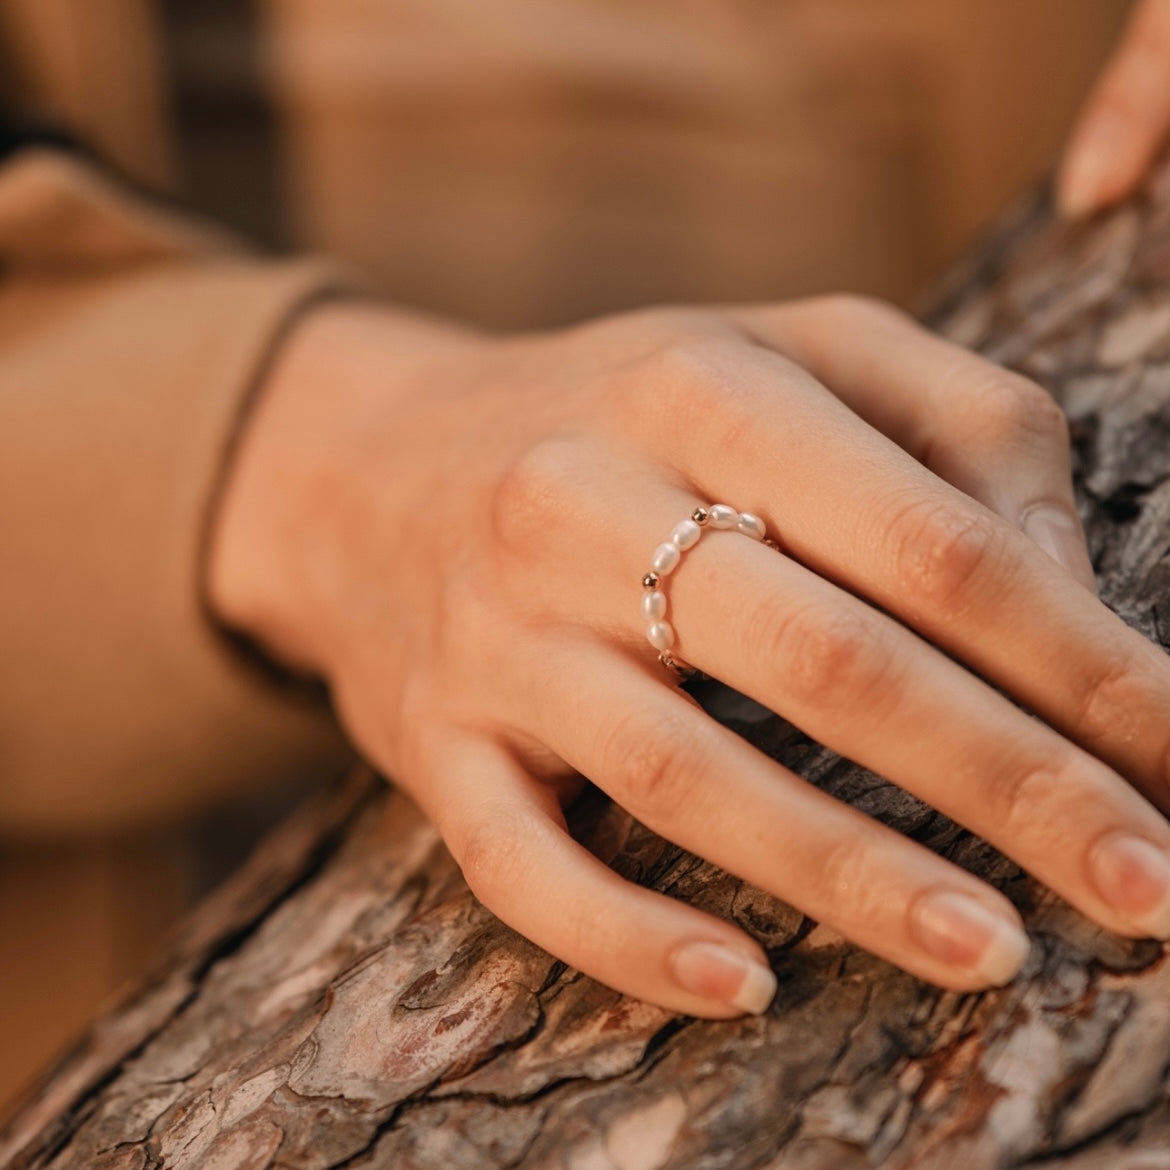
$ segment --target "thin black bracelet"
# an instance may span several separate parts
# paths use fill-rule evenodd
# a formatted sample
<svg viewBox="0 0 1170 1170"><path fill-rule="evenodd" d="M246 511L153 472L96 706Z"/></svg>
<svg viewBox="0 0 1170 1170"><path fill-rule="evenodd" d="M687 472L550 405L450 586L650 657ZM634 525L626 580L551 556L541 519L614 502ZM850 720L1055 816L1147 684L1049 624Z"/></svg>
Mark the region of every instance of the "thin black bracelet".
<svg viewBox="0 0 1170 1170"><path fill-rule="evenodd" d="M79 141L59 127L29 119L23 119L6 116L0 119L0 162L25 149L38 148L52 148L74 154L83 155L88 153Z"/></svg>
<svg viewBox="0 0 1170 1170"><path fill-rule="evenodd" d="M352 288L339 286L320 288L292 307L271 337L239 402L230 432L219 455L217 467L204 507L198 541L196 568L199 607L215 634L257 677L280 691L283 696L307 706L329 707L331 703L328 685L323 678L297 672L283 663L256 638L232 626L216 613L208 593L208 566L215 525L235 468L238 455L275 363L291 333L309 312L323 304L341 301L370 301L372 297Z"/></svg>

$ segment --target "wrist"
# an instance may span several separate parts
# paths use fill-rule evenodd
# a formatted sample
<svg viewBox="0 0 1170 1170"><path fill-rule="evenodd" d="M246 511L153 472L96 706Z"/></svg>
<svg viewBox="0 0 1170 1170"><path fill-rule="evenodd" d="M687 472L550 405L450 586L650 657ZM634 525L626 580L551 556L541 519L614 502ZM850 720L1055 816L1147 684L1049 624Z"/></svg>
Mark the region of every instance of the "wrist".
<svg viewBox="0 0 1170 1170"><path fill-rule="evenodd" d="M426 373L443 354L467 345L475 335L441 321L364 302L336 301L315 307L295 326L275 359L240 435L210 527L206 568L206 596L214 619L258 644L272 659L296 672L330 678L333 653L331 612L344 601L345 577L339 540L344 540L347 468L359 457L370 428L409 415L411 398L427 383ZM392 460L381 470L387 507L393 509L395 470Z"/></svg>

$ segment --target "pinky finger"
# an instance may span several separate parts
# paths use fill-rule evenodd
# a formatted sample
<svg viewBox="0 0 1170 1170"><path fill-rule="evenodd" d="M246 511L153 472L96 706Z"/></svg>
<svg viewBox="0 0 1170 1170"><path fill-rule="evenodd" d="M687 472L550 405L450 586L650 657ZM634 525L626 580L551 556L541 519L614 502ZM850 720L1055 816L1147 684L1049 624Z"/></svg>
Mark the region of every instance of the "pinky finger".
<svg viewBox="0 0 1170 1170"><path fill-rule="evenodd" d="M679 1012L713 1019L763 1012L772 1000L777 984L761 946L734 926L677 901L625 881L570 836L554 792L521 768L505 749L480 741L446 744L439 782L431 786L428 809L477 898L503 921L563 961L619 991Z"/></svg>

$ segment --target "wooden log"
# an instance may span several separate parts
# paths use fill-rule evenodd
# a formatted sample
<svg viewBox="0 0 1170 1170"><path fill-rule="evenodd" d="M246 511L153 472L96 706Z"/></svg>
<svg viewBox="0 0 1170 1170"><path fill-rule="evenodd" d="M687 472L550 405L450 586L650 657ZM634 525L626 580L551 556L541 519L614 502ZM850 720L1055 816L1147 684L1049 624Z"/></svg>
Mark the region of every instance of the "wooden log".
<svg viewBox="0 0 1170 1170"><path fill-rule="evenodd" d="M730 1022L697 1021L621 997L550 958L479 907L434 831L409 801L362 772L322 795L274 834L236 876L189 919L146 979L49 1072L0 1133L0 1164L25 1170L398 1167L422 1170L722 1170L850 1170L854 1167L1077 1170L1170 1167L1170 973L1161 944L1125 941L1098 930L987 846L905 793L826 751L762 709L711 683L700 695L711 713L817 784L997 884L1021 907L1035 943L1023 976L1008 988L978 996L941 992L852 947L783 904L659 839L593 792L572 811L577 833L627 877L736 920L765 944L781 982L767 1015ZM1040 196L1025 202L950 282L934 321L943 331L1048 384L1072 420L1080 499L1105 601L1144 634L1166 644L1170 624L1170 178L1165 173L1144 196L1083 229L1054 226Z"/></svg>

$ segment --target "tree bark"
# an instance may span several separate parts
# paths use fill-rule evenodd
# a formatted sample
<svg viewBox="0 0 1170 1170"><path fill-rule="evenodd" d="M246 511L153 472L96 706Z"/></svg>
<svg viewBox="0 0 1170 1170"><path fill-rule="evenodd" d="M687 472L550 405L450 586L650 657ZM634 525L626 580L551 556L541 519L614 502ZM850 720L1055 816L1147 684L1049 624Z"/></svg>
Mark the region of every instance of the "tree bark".
<svg viewBox="0 0 1170 1170"><path fill-rule="evenodd" d="M781 984L766 1016L721 1023L686 1018L621 997L555 961L502 925L474 901L437 835L408 800L361 771L318 798L274 834L232 880L193 914L143 984L106 1015L23 1103L0 1136L0 1164L23 1168L391 1168L567 1170L815 1170L1028 1167L1068 1170L1170 1167L1170 973L1161 944L1126 941L1099 931L989 847L905 793L814 744L787 724L714 683L699 695L713 714L818 785L994 882L1022 908L1035 944L1023 976L1008 988L978 996L941 992L854 948L778 901L659 839L592 791L573 810L576 832L627 877L736 920L766 945ZM1079 496L1104 600L1142 633L1166 645L1170 623L1170 178L1165 172L1145 196L1081 229L1054 225L1040 196L1025 202L949 283L933 321L942 331L1049 385L1071 420Z"/></svg>

